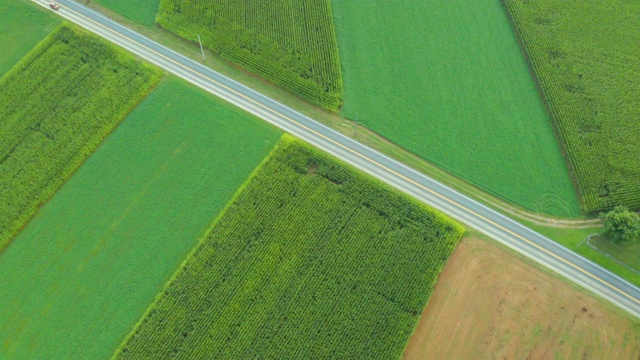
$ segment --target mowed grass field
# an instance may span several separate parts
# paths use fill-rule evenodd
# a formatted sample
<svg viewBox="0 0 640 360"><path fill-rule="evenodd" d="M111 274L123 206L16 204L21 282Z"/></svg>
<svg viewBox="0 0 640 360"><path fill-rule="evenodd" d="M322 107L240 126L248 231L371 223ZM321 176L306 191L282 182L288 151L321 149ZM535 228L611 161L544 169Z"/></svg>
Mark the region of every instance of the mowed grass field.
<svg viewBox="0 0 640 360"><path fill-rule="evenodd" d="M131 20L141 24L147 27L153 27L155 24L155 19L159 8L160 0L92 0L92 1L105 7Z"/></svg>
<svg viewBox="0 0 640 360"><path fill-rule="evenodd" d="M190 41L197 43L199 34L203 45L226 59L315 104L336 112L342 103L342 81L339 57L330 0L289 1L285 0L257 1L253 0L161 0L157 21L160 26Z"/></svg>
<svg viewBox="0 0 640 360"><path fill-rule="evenodd" d="M118 359L208 358L225 359L321 359L325 358L354 359L399 358L445 262L464 230L440 214L298 140L286 136L269 158L254 174L160 295L117 354Z"/></svg>
<svg viewBox="0 0 640 360"><path fill-rule="evenodd" d="M273 128L180 81L170 79L160 84L154 92L130 114L40 211L0 257L0 359L106 359L113 353L217 215L247 177L275 145L281 133Z"/></svg>
<svg viewBox="0 0 640 360"><path fill-rule="evenodd" d="M584 211L594 214L621 204L640 211L640 91L640 16L640 2L635 1L615 0L604 2L582 2L576 6L561 0L507 0L506 2L553 114L556 125L562 138L578 183Z"/></svg>
<svg viewBox="0 0 640 360"><path fill-rule="evenodd" d="M560 279L517 257L511 252L485 240L464 237L452 255L435 287L433 295L404 354L405 360L461 359L638 359L640 355L640 321L612 305L570 285L565 279Z"/></svg>
<svg viewBox="0 0 640 360"><path fill-rule="evenodd" d="M39 6L27 1L22 1L8 0L10 1L0 1L0 78L16 64L38 43L50 33L60 21L58 17L50 13L42 11Z"/></svg>
<svg viewBox="0 0 640 360"><path fill-rule="evenodd" d="M54 31L7 74L0 81L0 188L0 252L4 249L15 235L35 213L40 205L49 199L62 184L98 145L152 89L161 77L161 72L140 62L129 54L99 38L75 27L64 25Z"/></svg>
<svg viewBox="0 0 640 360"><path fill-rule="evenodd" d="M546 112L506 14L499 0L483 1L396 1L362 3L352 1L332 1L345 84L343 114L417 155L495 195L528 209L552 215L575 216L580 215L580 206L550 120Z"/></svg>

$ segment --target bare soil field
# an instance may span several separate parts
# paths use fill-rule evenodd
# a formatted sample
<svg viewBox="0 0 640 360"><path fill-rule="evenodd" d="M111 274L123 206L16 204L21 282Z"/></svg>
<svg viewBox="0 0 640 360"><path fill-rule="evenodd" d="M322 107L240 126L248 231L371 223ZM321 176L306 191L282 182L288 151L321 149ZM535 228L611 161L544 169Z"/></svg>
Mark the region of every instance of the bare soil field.
<svg viewBox="0 0 640 360"><path fill-rule="evenodd" d="M487 241L468 237L462 240L442 272L433 294L405 351L403 359L640 359L640 322L602 301L597 299L515 256L507 250Z"/></svg>

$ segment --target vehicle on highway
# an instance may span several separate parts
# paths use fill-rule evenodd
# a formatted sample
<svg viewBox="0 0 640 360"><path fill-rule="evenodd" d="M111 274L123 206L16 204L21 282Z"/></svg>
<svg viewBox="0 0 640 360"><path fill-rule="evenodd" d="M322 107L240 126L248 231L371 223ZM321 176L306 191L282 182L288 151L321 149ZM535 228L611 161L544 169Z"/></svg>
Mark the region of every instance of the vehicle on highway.
<svg viewBox="0 0 640 360"><path fill-rule="evenodd" d="M60 6L58 3L54 2L50 2L49 5L53 10L57 10L61 7Z"/></svg>

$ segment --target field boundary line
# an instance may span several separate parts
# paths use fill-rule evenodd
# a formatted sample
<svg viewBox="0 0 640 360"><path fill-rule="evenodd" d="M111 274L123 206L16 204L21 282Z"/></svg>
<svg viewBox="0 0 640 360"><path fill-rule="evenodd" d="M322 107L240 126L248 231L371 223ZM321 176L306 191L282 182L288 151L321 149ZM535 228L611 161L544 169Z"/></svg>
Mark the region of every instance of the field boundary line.
<svg viewBox="0 0 640 360"><path fill-rule="evenodd" d="M404 181L413 185L460 210L472 215L499 230L535 248L539 251L594 280L635 303L640 305L640 299L637 299L621 289L592 273L556 254L536 243L518 234L464 206L435 191L360 153L277 111L201 73L151 49L137 41L75 11L67 8L71 12L84 19L131 43L135 44L144 49L187 71L192 75L207 80L237 97L241 98L268 113L289 121L290 123L359 158L370 164L372 164ZM334 133L375 154L380 154L381 158L388 159L392 164L396 164L421 177L442 187L442 185L420 173L349 138L327 127L327 132ZM550 246L562 249L594 266L603 270L609 275L624 282L625 280L600 266L580 256L551 240L540 235ZM531 230L495 211L463 195L471 202L508 221L526 230ZM452 215L453 211L441 210L462 222L460 215ZM478 229L496 239L497 235L491 234L488 230ZM443 188L457 195L462 195L454 190L443 186ZM538 262L550 267L546 261L538 259ZM599 292L583 283L579 282L594 292ZM571 276L556 270L567 277ZM281 124L276 126L283 128L285 126ZM369 170L370 175L375 170ZM256 92L257 96L264 96ZM500 241L508 242L504 238ZM521 248L520 251L527 252Z"/></svg>

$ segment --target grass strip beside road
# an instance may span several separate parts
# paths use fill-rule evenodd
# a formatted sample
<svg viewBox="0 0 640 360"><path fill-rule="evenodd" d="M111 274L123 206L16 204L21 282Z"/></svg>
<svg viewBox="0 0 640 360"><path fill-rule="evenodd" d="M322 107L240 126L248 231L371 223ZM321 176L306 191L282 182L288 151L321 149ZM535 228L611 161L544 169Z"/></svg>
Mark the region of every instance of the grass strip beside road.
<svg viewBox="0 0 640 360"><path fill-rule="evenodd" d="M590 248L583 243L588 235L598 233L602 231L601 227L596 227L580 229L569 229L546 227L531 223L525 220L519 219L522 224L542 234L575 252L605 268L635 285L640 287L640 275L619 263L613 258L602 254ZM610 255L615 256L615 254Z"/></svg>

